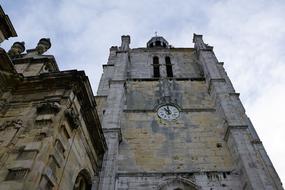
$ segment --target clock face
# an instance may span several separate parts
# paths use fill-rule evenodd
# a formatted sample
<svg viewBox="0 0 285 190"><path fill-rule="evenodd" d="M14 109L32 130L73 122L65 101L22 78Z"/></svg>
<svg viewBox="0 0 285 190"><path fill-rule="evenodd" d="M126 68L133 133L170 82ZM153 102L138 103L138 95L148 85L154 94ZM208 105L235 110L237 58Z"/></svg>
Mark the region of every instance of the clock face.
<svg viewBox="0 0 285 190"><path fill-rule="evenodd" d="M161 118L169 121L174 120L179 117L179 111L175 106L171 105L164 105L160 107L157 112L158 116Z"/></svg>

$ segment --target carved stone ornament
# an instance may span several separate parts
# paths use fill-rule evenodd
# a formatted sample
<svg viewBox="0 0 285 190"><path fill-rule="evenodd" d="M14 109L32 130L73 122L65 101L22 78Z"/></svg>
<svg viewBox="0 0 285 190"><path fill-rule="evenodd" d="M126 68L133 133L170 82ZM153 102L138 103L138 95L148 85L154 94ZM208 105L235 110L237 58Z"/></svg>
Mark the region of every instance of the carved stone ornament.
<svg viewBox="0 0 285 190"><path fill-rule="evenodd" d="M5 121L4 123L0 125L0 131L3 130L4 130L9 127L13 127L15 129L19 129L23 127L23 121L19 119L15 120Z"/></svg>
<svg viewBox="0 0 285 190"><path fill-rule="evenodd" d="M66 110L65 111L65 116L66 116L69 123L72 128L75 129L79 127L79 118L78 116L73 109L74 108L70 108Z"/></svg>
<svg viewBox="0 0 285 190"><path fill-rule="evenodd" d="M9 56L12 57L16 57L18 56L25 51L25 43L23 42L15 42L12 46L10 50L8 52Z"/></svg>
<svg viewBox="0 0 285 190"><path fill-rule="evenodd" d="M41 55L45 52L51 47L51 43L49 38L44 38L40 39L38 43L36 48L35 48L38 53L39 54Z"/></svg>
<svg viewBox="0 0 285 190"><path fill-rule="evenodd" d="M178 189L176 190L180 189L191 190L196 190L201 189L191 180L193 179L188 179L180 177L173 177L175 178L170 178L165 181L165 180L162 181L156 189L159 190Z"/></svg>
<svg viewBox="0 0 285 190"><path fill-rule="evenodd" d="M60 110L60 104L57 102L42 102L44 103L39 103L41 104L37 105L37 113L40 114L57 114Z"/></svg>

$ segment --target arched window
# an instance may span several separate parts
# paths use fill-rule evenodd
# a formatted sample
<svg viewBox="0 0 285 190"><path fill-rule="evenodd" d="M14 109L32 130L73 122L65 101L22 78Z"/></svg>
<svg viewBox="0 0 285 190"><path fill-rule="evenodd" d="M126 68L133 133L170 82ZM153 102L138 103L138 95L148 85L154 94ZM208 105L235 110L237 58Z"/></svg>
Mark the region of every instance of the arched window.
<svg viewBox="0 0 285 190"><path fill-rule="evenodd" d="M190 179L182 178L183 177L180 177L176 178L171 178L167 180L160 183L156 189L157 190L195 190L199 189L197 185Z"/></svg>
<svg viewBox="0 0 285 190"><path fill-rule="evenodd" d="M165 59L166 65L167 77L173 77L172 65L170 59L171 58L167 56Z"/></svg>
<svg viewBox="0 0 285 190"><path fill-rule="evenodd" d="M153 56L153 76L156 77L160 77L159 62L159 58L155 56L154 58Z"/></svg>
<svg viewBox="0 0 285 190"><path fill-rule="evenodd" d="M88 172L86 171L88 170L83 170L80 172L79 173L77 177L74 185L73 190L91 190L91 178Z"/></svg>

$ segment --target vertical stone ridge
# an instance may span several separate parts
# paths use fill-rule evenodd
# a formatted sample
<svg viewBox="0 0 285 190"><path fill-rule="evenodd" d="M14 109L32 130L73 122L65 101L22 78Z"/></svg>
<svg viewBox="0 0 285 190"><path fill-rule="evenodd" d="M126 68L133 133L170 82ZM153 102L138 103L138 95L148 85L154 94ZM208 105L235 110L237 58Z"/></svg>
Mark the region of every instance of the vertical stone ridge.
<svg viewBox="0 0 285 190"><path fill-rule="evenodd" d="M127 75L127 68L130 61L130 57L129 53L130 49L129 47L130 41L130 36L126 35L127 36L122 36L122 43L120 49L113 47L110 50L110 54L108 64L109 66L111 61L114 64L112 74L109 74L110 70L105 73L109 78L104 80L108 80L109 86L109 91L107 97L107 103L104 115L102 121L102 125L107 143L108 147L108 150L104 158L104 162L101 174L101 178L100 182L99 189L106 190L111 190L115 189L116 176L117 170L117 166L118 148L121 137L121 131L120 120L124 105L125 89L124 87Z"/></svg>
<svg viewBox="0 0 285 190"><path fill-rule="evenodd" d="M217 60L213 51L213 48L204 43L201 35L194 34L193 41L198 55L198 59L203 69L208 86L210 95L215 99L217 109L224 115L226 132L225 139L235 160L237 160L237 169L240 174L243 187L247 189L283 189L281 182L265 150L248 117L246 116L245 111L240 100L224 70L222 65Z"/></svg>

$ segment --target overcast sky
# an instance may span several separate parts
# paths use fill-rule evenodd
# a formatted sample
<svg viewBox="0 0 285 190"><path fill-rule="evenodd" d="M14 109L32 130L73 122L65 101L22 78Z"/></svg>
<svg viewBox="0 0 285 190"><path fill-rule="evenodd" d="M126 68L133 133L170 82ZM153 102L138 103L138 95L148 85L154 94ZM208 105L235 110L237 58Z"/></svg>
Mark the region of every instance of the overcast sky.
<svg viewBox="0 0 285 190"><path fill-rule="evenodd" d="M102 64L106 64L110 47L114 45L120 45L120 36L128 33L131 37L131 47L144 47L146 43L156 32L166 38L170 44L176 47L193 47L192 41L193 33L203 34L205 42L214 47L217 58L225 63L225 67L234 85L237 92L241 93L241 98L248 115L251 119L281 179L285 182L285 91L285 0L206 0L138 0L50 0L0 0L3 9L9 16L16 30L19 37L10 39L1 44L7 51L14 41L25 41L26 49L34 48L41 37L51 38L52 48L46 53L54 55L61 70L73 69L84 70L89 77L95 94L102 71Z"/></svg>

